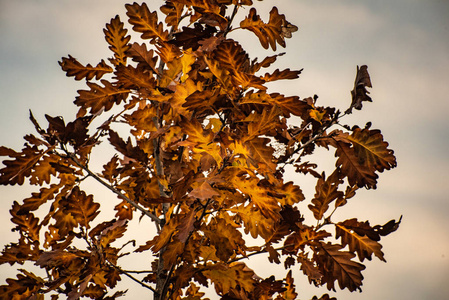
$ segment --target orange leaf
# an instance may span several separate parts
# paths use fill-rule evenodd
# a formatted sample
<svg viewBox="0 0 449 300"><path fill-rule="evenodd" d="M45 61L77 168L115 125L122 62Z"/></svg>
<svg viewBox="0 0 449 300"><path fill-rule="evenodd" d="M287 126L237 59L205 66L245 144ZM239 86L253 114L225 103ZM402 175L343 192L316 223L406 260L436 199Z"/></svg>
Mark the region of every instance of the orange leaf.
<svg viewBox="0 0 449 300"><path fill-rule="evenodd" d="M359 263L352 261L355 255L349 252L341 251L343 247L340 245L333 245L330 243L325 244L320 242L319 246L314 247L315 253L314 257L323 276L321 283L327 283L327 288L330 290L335 290L334 283L337 279L340 289L348 288L349 291L361 290L360 287L362 284L363 277L361 271L365 269L365 266Z"/></svg>
<svg viewBox="0 0 449 300"><path fill-rule="evenodd" d="M113 69L105 63L104 59L94 67L92 65L88 64L85 66L78 62L76 59L69 55L68 58L63 57L61 62L59 64L64 72L65 71L67 76L75 76L75 80L79 80L83 79L90 80L95 77L98 81L104 74L113 72Z"/></svg>
<svg viewBox="0 0 449 300"><path fill-rule="evenodd" d="M54 251L43 252L40 257L35 264L42 267L66 266L67 266L73 262L78 263L82 262L82 257L86 255L86 253L79 250L75 252L71 252L60 250L52 250Z"/></svg>
<svg viewBox="0 0 449 300"><path fill-rule="evenodd" d="M229 71L226 70L221 67L218 61L210 59L204 57L204 59L210 71L217 79L219 83L228 94L232 94L233 89L234 89L231 82L231 77Z"/></svg>
<svg viewBox="0 0 449 300"><path fill-rule="evenodd" d="M89 224L99 213L100 204L93 202L93 195L88 195L83 191L80 190L78 186L76 186L68 197L64 199L59 202L60 208L63 212L65 214L73 216L78 224L87 229L91 227Z"/></svg>
<svg viewBox="0 0 449 300"><path fill-rule="evenodd" d="M46 188L42 188L41 187L40 192L37 193L33 192L29 198L24 199L23 204L20 209L21 214L22 213L37 210L41 205L45 203L45 202L54 198L55 193L57 193L63 184L64 183L59 183L61 184L53 184L49 186L51 187Z"/></svg>
<svg viewBox="0 0 449 300"><path fill-rule="evenodd" d="M237 262L228 265L221 263L216 264L207 266L207 270L202 272L205 276L213 282L215 287L216 292L220 295L226 294L231 288L234 289L238 286L247 291L250 292L254 289L255 280L253 279L254 273L251 269L247 268L244 263Z"/></svg>
<svg viewBox="0 0 449 300"><path fill-rule="evenodd" d="M188 195L188 196L193 198L197 198L201 200L205 200L210 199L214 196L216 196L220 195L215 189L211 187L209 183L205 181L201 183L191 191Z"/></svg>
<svg viewBox="0 0 449 300"><path fill-rule="evenodd" d="M127 229L127 221L123 219L116 221L109 226L103 229L100 234L100 242L101 246L105 248L106 247L111 243L123 236Z"/></svg>
<svg viewBox="0 0 449 300"><path fill-rule="evenodd" d="M286 284L285 285L286 289L282 294L283 298L286 300L293 300L297 299L298 294L296 293L295 288L294 281L292 275L292 271L290 270L287 275L285 279L286 280Z"/></svg>
<svg viewBox="0 0 449 300"><path fill-rule="evenodd" d="M396 159L393 150L388 149L388 143L384 141L380 130L370 130L366 128L362 129L355 127L351 135L349 136L340 133L337 139L341 136L341 141L345 139L349 141L353 144L354 152L358 159L358 162L371 169L374 169L380 172L396 167Z"/></svg>
<svg viewBox="0 0 449 300"><path fill-rule="evenodd" d="M116 67L115 78L121 82L121 88L126 89L135 89L137 90L142 89L146 89L150 90L156 87L156 80L153 76L152 72L148 72L145 68L140 65L136 68L130 65L126 66L121 64Z"/></svg>
<svg viewBox="0 0 449 300"><path fill-rule="evenodd" d="M179 231L176 235L176 236L182 243L186 242L189 235L193 230L194 228L194 224L196 220L196 216L195 218L196 213L195 209L190 209L190 211L183 216L180 220L180 223L177 228Z"/></svg>
<svg viewBox="0 0 449 300"><path fill-rule="evenodd" d="M163 41L168 41L168 32L163 30L162 22L158 24L157 12L150 12L145 2L141 5L135 2L132 4L126 4L125 6L127 10L127 15L129 18L129 23L133 25L133 30L142 33L140 38L146 39L150 39L152 43L155 39L159 39Z"/></svg>
<svg viewBox="0 0 449 300"><path fill-rule="evenodd" d="M265 186L257 177L250 176L245 172L241 172L240 174L236 174L231 180L235 188L239 190L243 194L251 199L251 204L257 208L264 216L273 220L276 221L279 219L280 215L279 216L280 207L278 203L276 198L270 195L271 189L269 186Z"/></svg>
<svg viewBox="0 0 449 300"><path fill-rule="evenodd" d="M90 113L93 114L101 113L102 110L107 111L111 109L114 104L119 104L127 98L129 90L123 90L115 86L109 82L105 80L101 80L101 83L105 86L103 87L93 82L87 82L87 84L90 88L90 90L78 90L79 95L74 102L77 105L81 107L78 116L81 116L81 111L87 111L87 109L90 109Z"/></svg>
<svg viewBox="0 0 449 300"><path fill-rule="evenodd" d="M298 98L300 97L294 96L286 97L278 93L274 93L268 94L264 91L254 93L250 90L239 103L244 104L248 104L253 103L274 106L272 105L277 105L282 111L285 117L290 117L290 114L301 116L308 111L312 107L306 102Z"/></svg>
<svg viewBox="0 0 449 300"><path fill-rule="evenodd" d="M167 246L167 247L163 253L164 265L165 268L168 269L177 261L180 256L184 251L185 245L183 242L177 240L175 241L171 241Z"/></svg>
<svg viewBox="0 0 449 300"><path fill-rule="evenodd" d="M285 206L286 205L293 205L302 201L305 199L304 195L300 187L296 185L292 182L288 182L278 189L277 193L285 196L284 197L278 200Z"/></svg>
<svg viewBox="0 0 449 300"><path fill-rule="evenodd" d="M139 63L143 68L147 70L151 70L152 72L157 73L156 68L156 64L159 56L155 56L153 50L147 50L147 47L145 43L140 44L140 45L137 43L133 43L130 47L126 54L128 56L135 62Z"/></svg>
<svg viewBox="0 0 449 300"><path fill-rule="evenodd" d="M370 168L364 164L363 157L358 158L356 155L353 147L350 147L350 144L343 142L336 142L335 145L337 149L335 154L338 158L335 165L341 168L341 173L348 177L348 181L351 186L357 185L359 187L376 188L376 186L378 175L376 174L374 169Z"/></svg>
<svg viewBox="0 0 449 300"><path fill-rule="evenodd" d="M228 261L234 253L238 253L240 249L244 248L245 242L242 237L242 235L238 229L230 223L228 223L225 219L221 218L216 218L208 224L204 230L204 235L210 239L210 245L214 246L216 250L215 255L223 261Z"/></svg>
<svg viewBox="0 0 449 300"><path fill-rule="evenodd" d="M245 234L250 233L253 238L257 238L259 236L268 241L273 235L275 228L274 229L276 220L269 218L262 214L260 210L255 209L252 205L245 206L241 205L236 208L230 209L237 214L237 220L242 220L244 224L244 230Z"/></svg>
<svg viewBox="0 0 449 300"><path fill-rule="evenodd" d="M294 79L298 78L302 71L302 69L298 71L291 71L289 68L282 71L279 71L279 69L276 69L272 74L266 73L262 79L267 82L272 81L280 80L285 79Z"/></svg>
<svg viewBox="0 0 449 300"><path fill-rule="evenodd" d="M157 52L163 62L167 64L172 61L179 57L182 53L179 48L172 44L171 44L164 42L160 42L156 45L157 49Z"/></svg>
<svg viewBox="0 0 449 300"><path fill-rule="evenodd" d="M18 229L22 235L26 236L32 241L39 241L39 234L42 224L39 224L39 218L35 217L33 213L20 213L21 207L15 200L10 213L12 217L11 221L17 225L16 229Z"/></svg>
<svg viewBox="0 0 449 300"><path fill-rule="evenodd" d="M124 23L120 21L118 14L115 18L111 19L110 23L106 25L106 29L103 30L104 34L105 34L105 38L109 45L109 49L114 53L115 58L112 62L116 65L122 64L123 66L126 62L127 57L126 52L130 49L130 45L128 43L131 37L130 35L126 36L127 32L127 29L124 29Z"/></svg>
<svg viewBox="0 0 449 300"><path fill-rule="evenodd" d="M168 26L172 26L176 30L181 19L183 10L184 10L184 4L180 3L176 1L166 1L165 5L161 6L160 9L164 14L166 14L165 22Z"/></svg>
<svg viewBox="0 0 449 300"><path fill-rule="evenodd" d="M331 202L340 199L344 196L343 192L338 191L338 187L343 181L339 177L339 170L337 169L325 180L324 174L318 181L316 187L316 192L314 197L311 201L313 205L308 205L309 209L313 212L314 216L317 220L321 220L328 209Z"/></svg>
<svg viewBox="0 0 449 300"><path fill-rule="evenodd" d="M367 236L362 236L358 234L351 229L345 227L343 223L339 223L335 225L336 227L336 238L341 237L342 246L349 245L349 252L356 252L361 262L366 258L370 260L373 253L382 261L386 262L385 261L383 252L381 251L382 245L376 241L372 240Z"/></svg>
<svg viewBox="0 0 449 300"><path fill-rule="evenodd" d="M259 39L262 46L267 50L270 45L274 52L276 49L276 43L285 48L285 43L282 28L286 21L284 15L280 15L276 7L272 7L274 8L270 12L270 19L268 23L264 23L260 18L260 17L257 13L255 8L251 8L249 14L240 24L241 28L243 28L252 31Z"/></svg>
<svg viewBox="0 0 449 300"><path fill-rule="evenodd" d="M37 147L31 147L28 144L20 153L8 148L1 146L0 149L0 155L3 156L7 155L15 160L4 160L3 163L6 166L0 170L0 184L5 185L9 184L13 185L17 184L22 185L25 178L31 176L32 169L45 153L45 152L37 149Z"/></svg>
<svg viewBox="0 0 449 300"><path fill-rule="evenodd" d="M214 58L219 62L222 67L227 69L231 72L235 74L241 72L248 72L250 62L248 54L247 54L239 43L231 39L228 39L219 44L217 48L214 52Z"/></svg>
<svg viewBox="0 0 449 300"><path fill-rule="evenodd" d="M56 175L56 171L52 164L56 163L60 158L58 156L54 155L44 155L39 161L32 169L30 180L30 184L34 184L41 185L45 182L46 184L50 183L51 175L55 176Z"/></svg>
<svg viewBox="0 0 449 300"><path fill-rule="evenodd" d="M269 171L274 172L276 168L276 164L273 157L274 149L267 144L271 141L269 138L256 138L246 142L245 145L249 152L247 158L251 163L257 167L264 168L258 164L262 164L267 167Z"/></svg>
<svg viewBox="0 0 449 300"><path fill-rule="evenodd" d="M225 30L228 22L227 19L220 14L220 6L208 0L177 0L177 1L193 7L196 13L196 14L191 17L191 22L193 21L200 20L210 26L219 26L221 30Z"/></svg>

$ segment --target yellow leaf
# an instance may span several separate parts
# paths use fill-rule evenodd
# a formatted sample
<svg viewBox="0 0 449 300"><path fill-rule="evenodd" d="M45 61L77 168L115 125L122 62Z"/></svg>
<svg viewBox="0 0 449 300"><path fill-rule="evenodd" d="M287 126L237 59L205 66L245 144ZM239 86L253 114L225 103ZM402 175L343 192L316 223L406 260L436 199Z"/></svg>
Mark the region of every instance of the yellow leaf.
<svg viewBox="0 0 449 300"><path fill-rule="evenodd" d="M182 71L181 82L185 82L185 81L188 77L188 73L189 73L191 69L191 65L196 61L196 58L191 49L186 50L181 58Z"/></svg>
<svg viewBox="0 0 449 300"><path fill-rule="evenodd" d="M310 117L315 120L322 124L322 120L326 112L327 111L324 111L320 112L319 110L315 109L311 109L309 112Z"/></svg>
<svg viewBox="0 0 449 300"><path fill-rule="evenodd" d="M253 277L255 273L252 269L247 268L245 264L240 262L236 262L228 265L221 263L216 264L207 266L209 270L203 271L203 274L214 283L215 289L218 294L221 295L228 293L231 288L234 289L238 285L246 291L250 292L254 289L254 285L256 282Z"/></svg>

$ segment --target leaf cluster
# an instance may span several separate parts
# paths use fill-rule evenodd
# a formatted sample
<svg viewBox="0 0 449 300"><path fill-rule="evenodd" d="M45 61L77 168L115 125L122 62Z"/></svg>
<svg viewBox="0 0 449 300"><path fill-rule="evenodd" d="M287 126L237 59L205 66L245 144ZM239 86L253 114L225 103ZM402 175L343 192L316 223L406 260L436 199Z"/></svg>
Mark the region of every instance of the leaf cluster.
<svg viewBox="0 0 449 300"><path fill-rule="evenodd" d="M133 42L119 16L112 18L103 31L113 56L95 65L81 63L72 56L62 58L60 65L67 76L86 81L87 89L79 90L74 103L79 109L74 121L66 123L61 117L46 116L47 129L42 128L31 113L30 118L36 128L37 135L26 135L24 148L20 152L0 146L0 155L8 157L0 171L0 183L4 185L23 185L26 181L41 188L20 203L15 201L10 211L19 240L6 246L0 255L0 263L21 264L30 261L46 273L43 277L22 269L16 279L7 279L7 285L0 286L0 298L21 299L66 296L69 300L84 297L95 299L115 299L126 292L113 290L125 275L153 292L155 299L205 299L199 288L211 285L222 299L297 299L292 270L298 267L313 285L360 291L364 259L371 260L373 255L385 262L380 239L396 230L400 221L392 220L382 226L356 219L333 221L334 212L347 204L359 188L376 188L379 173L396 167L396 158L379 130L341 124L342 117L354 108L361 109L363 101L371 101L366 89L371 83L366 65L358 68L351 106L343 114L336 108L319 106L316 96L303 98L268 92L266 82L297 79L303 70L269 69L283 53L254 60L231 35L238 30L246 30L255 34L263 48L286 47L286 40L298 29L273 7L265 23L250 0L168 0L160 8L160 15L145 4L132 3L125 6L129 24L144 42ZM118 198L113 219L99 221L101 204L82 188L86 176L95 179ZM285 278L261 278L242 261L254 255L265 255L270 263L281 264L288 270ZM145 244L137 245L126 239L128 223L149 217L156 225L151 237ZM131 272L120 266L125 247L133 247L133 252L151 253L154 259L145 263L148 269ZM327 177L312 161L316 146L335 152L335 170ZM94 171L90 159L95 150L100 151L104 144L112 146L116 154L107 159L102 169ZM315 195L307 202L300 185L299 173L316 178ZM235 28L237 12L248 5L251 9ZM285 180L288 168L299 174L294 182ZM247 246L250 237L263 241L259 246ZM315 220L305 220L303 213L309 209ZM124 124L129 127L129 135L118 129ZM132 273L148 272L145 277L138 279Z"/></svg>

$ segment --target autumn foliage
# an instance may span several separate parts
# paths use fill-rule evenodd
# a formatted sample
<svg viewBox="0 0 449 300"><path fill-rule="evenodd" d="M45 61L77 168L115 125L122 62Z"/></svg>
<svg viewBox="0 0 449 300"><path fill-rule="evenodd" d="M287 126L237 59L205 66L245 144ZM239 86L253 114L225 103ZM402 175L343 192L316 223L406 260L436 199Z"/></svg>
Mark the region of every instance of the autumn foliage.
<svg viewBox="0 0 449 300"><path fill-rule="evenodd" d="M24 148L19 151L0 146L0 155L7 157L0 172L0 184L5 185L31 184L41 188L22 201L14 202L10 211L18 240L5 246L0 257L0 264L20 265L29 261L37 267L34 273L28 267L20 269L16 279L9 279L0 288L0 299L76 299L81 298L114 299L126 293L114 289L121 278L131 277L154 294L154 299L205 299L203 287L211 286L222 299L297 299L292 269L301 270L312 285L360 291L364 259L371 260L373 256L385 262L380 239L397 229L400 221L391 220L384 225L374 225L357 219L335 220L332 214L352 200L359 188L375 189L379 173L396 167L396 159L379 130L343 124L342 118L371 100L367 88L372 87L366 65L358 67L352 97L343 113L337 108L320 106L316 96L303 98L267 91L266 82L297 79L302 70L276 69L272 67L282 53L259 59L251 58L238 42L230 37L234 31L249 31L255 35L264 49L283 47L296 29L275 6L267 18L259 15L251 0L168 0L160 8L160 12L151 11L146 4L126 4L126 13L130 27L142 40L134 43L120 17L116 16L105 26L104 35L113 56L94 65L81 63L72 56L63 57L59 64L67 76L86 81L86 88L79 91L74 103L80 109L72 122L46 115L46 125L29 113L37 133L26 135ZM94 191L83 190L86 178L94 179L116 198L114 219L102 219L101 204L95 200ZM284 264L285 278L261 278L244 263L255 255L267 256L267 263ZM136 245L126 239L128 224L149 217L156 227L142 229L149 235L146 244ZM120 262L127 252L150 252L154 260L142 262L142 269L132 273ZM336 159L334 169L326 175L313 160L313 154L316 147L327 149ZM100 170L90 158L95 153L110 145L115 152ZM312 199L305 199L300 182L305 175L316 179L315 193ZM316 299L330 299L325 295Z"/></svg>

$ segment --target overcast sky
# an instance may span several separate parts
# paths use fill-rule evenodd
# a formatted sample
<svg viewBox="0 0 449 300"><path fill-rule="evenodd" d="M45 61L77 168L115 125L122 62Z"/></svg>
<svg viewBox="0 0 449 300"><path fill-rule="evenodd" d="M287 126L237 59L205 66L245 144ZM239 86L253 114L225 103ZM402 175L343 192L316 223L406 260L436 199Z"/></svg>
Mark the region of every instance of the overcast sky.
<svg viewBox="0 0 449 300"><path fill-rule="evenodd" d="M271 91L304 97L319 94L318 104L335 106L343 110L348 106L357 65L367 64L373 85L371 92L373 103L366 103L363 110L355 113L346 119L346 123L363 125L371 120L374 128L379 128L397 156L398 168L381 175L377 191L361 191L336 217L342 219L356 217L360 220L371 220L371 224L381 224L404 215L400 230L382 240L387 264L375 259L367 264L362 294L343 291L336 294L339 299L405 299L409 300L444 299L449 295L449 180L447 174L449 167L449 100L449 0L345 1L297 0L267 1L254 3L265 21L272 6L276 5L289 21L299 27L299 31L287 42L286 54L278 60L277 68L305 69L299 80L270 86ZM0 0L0 144L18 150L22 148L24 135L34 131L28 119L28 109L32 110L37 119L44 123L44 114L61 115L67 120L72 120L77 110L73 104L77 89L84 88L83 84L66 77L56 62L69 53L83 63L97 64L102 58L111 56L103 36L104 25L118 13L126 21L124 2L115 0L78 1L58 0ZM16 237L11 233L8 210L13 200L20 200L29 196L30 190L26 188L0 187L2 209L0 213L0 247ZM252 58L273 54L260 48L256 37L231 33L230 37L239 39ZM327 292L309 287L300 272L295 272L295 281L300 299L310 299L311 295ZM0 266L0 285L8 277L15 276L15 267ZM124 299L137 298L141 290L129 282L130 295ZM265 264L267 275L271 272L267 259L263 258L257 264ZM147 2L154 10L162 1ZM307 192L310 188L301 186Z"/></svg>

